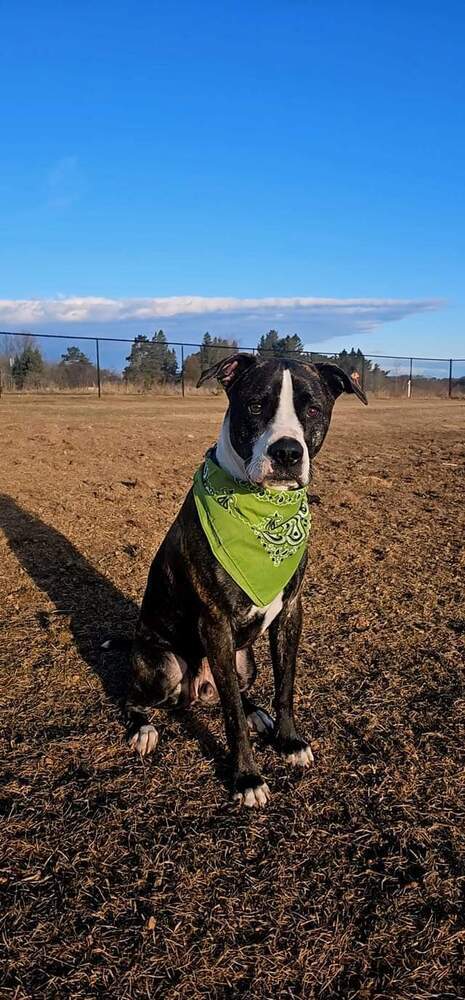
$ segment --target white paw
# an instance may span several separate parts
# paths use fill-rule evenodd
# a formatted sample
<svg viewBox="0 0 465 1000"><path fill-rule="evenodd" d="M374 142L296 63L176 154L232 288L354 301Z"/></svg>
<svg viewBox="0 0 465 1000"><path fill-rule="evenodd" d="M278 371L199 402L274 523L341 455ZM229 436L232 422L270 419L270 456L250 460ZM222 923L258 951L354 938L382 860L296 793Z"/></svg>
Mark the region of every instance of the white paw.
<svg viewBox="0 0 465 1000"><path fill-rule="evenodd" d="M307 767L311 765L314 761L314 756L309 745L307 745L296 752L284 755L286 762L294 766Z"/></svg>
<svg viewBox="0 0 465 1000"><path fill-rule="evenodd" d="M270 790L266 782L265 782L254 788L247 788L242 792L235 793L234 800L236 802L241 806L243 805L249 808L262 808L266 806L271 796Z"/></svg>
<svg viewBox="0 0 465 1000"><path fill-rule="evenodd" d="M247 724L250 731L262 735L264 734L271 735L274 728L274 720L262 709L258 708L247 716Z"/></svg>
<svg viewBox="0 0 465 1000"><path fill-rule="evenodd" d="M142 756L148 755L154 751L158 743L159 736L155 726L148 724L140 727L140 728L134 735L130 741L130 745L131 749L137 752Z"/></svg>

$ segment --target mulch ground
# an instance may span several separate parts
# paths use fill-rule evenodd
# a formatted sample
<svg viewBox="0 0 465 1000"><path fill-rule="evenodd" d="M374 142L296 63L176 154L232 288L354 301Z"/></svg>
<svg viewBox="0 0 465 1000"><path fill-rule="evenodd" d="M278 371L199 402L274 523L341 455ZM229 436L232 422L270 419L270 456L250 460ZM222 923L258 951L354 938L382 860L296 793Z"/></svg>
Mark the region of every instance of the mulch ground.
<svg viewBox="0 0 465 1000"><path fill-rule="evenodd" d="M297 713L301 732L312 739L316 765L305 773L289 771L269 746L256 750L274 797L264 813L238 812L230 802L223 730L219 711L165 715L155 759L146 762L127 751L119 708L126 670L123 654L100 655L99 642L107 635L132 629L152 555L179 506L204 449L215 439L223 404L220 398L113 400L4 398L0 402L0 469L1 859L1 998L167 998L359 1000L462 998L465 994L465 725L464 704L465 601L464 402L374 401L366 411L351 400L340 401L327 443L316 464L312 493L314 524L306 589L306 616L298 673ZM258 645L257 700L269 707L271 688L266 641Z"/></svg>

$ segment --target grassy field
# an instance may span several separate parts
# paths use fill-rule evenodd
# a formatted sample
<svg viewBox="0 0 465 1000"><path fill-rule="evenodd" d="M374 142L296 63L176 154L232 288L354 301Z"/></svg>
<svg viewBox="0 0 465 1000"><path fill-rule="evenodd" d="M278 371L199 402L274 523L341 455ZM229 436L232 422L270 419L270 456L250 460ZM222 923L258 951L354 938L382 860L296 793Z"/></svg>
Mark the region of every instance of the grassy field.
<svg viewBox="0 0 465 1000"><path fill-rule="evenodd" d="M289 771L269 747L256 749L272 791L270 807L260 814L236 811L230 800L220 711L165 715L156 758L146 762L128 752L120 712L125 656L99 654L99 642L108 634L132 629L152 556L180 505L197 464L217 434L224 403L222 398L106 399L5 397L0 401L0 474L1 854L3 998L120 998L304 1000L389 1000L393 998L463 998L465 991L465 599L465 403L457 401L373 401L367 410L349 399L340 401L312 483L313 532L305 595L306 614L297 685L297 711L301 732L311 738L316 765L305 773ZM258 645L257 701L269 707L272 687L265 640Z"/></svg>

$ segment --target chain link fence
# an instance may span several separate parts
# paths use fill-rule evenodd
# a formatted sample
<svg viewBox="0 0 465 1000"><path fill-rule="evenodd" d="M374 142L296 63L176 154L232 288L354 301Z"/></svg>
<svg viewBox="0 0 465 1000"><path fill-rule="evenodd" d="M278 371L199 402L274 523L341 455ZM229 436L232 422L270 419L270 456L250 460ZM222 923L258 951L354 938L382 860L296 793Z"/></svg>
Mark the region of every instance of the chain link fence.
<svg viewBox="0 0 465 1000"><path fill-rule="evenodd" d="M71 337L62 335L0 332L0 393L63 393L96 396L109 395L154 394L185 395L193 392L202 371L236 351L257 352L257 348L238 347L237 342L190 344L167 341L160 330L150 341L145 335L133 339L98 337ZM334 354L316 351L284 352L283 357L303 357L313 363L328 361L340 365L369 394L379 398L465 398L465 359L433 359L403 356L365 355L359 350ZM205 394L219 392L218 383L213 382L202 389Z"/></svg>

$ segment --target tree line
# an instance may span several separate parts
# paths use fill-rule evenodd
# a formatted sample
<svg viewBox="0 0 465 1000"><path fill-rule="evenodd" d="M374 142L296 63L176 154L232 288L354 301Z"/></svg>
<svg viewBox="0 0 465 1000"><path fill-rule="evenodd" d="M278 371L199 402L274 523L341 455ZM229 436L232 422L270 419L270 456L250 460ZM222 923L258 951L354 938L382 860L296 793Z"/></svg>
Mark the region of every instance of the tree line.
<svg viewBox="0 0 465 1000"><path fill-rule="evenodd" d="M101 381L124 385L137 391L149 391L157 386L174 384L184 378L185 384L196 385L202 371L238 348L237 340L218 337L205 333L200 348L185 357L182 371L176 352L169 344L163 331L158 329L151 338L144 335L137 336L133 342L122 373L118 374L108 369L101 369ZM38 341L31 336L3 335L3 341L0 345L0 372L5 386L21 390L62 389L75 390L95 387L97 383L97 371L95 363L77 346L69 346L59 360L51 362L44 359ZM313 362L332 360L350 375L357 372L367 388L372 391L380 390L392 381L392 374L367 358L360 349L351 348L328 356L312 351L309 357ZM270 330L259 338L256 348L258 355L274 357L309 355L298 335L280 336L277 330Z"/></svg>
<svg viewBox="0 0 465 1000"><path fill-rule="evenodd" d="M67 389L82 389L97 386L97 366L76 346L70 346L58 361L46 361L37 342L32 336L3 335L3 343L0 343L0 373L4 384L18 390ZM107 380L119 381L119 377L108 370L102 369L101 376Z"/></svg>
<svg viewBox="0 0 465 1000"><path fill-rule="evenodd" d="M176 351L170 347L163 330L154 333L151 339L145 335L138 335L132 344L125 368L120 375L107 369L101 369L101 381L119 382L146 392L158 385L171 384L180 380L183 374L186 384L196 384L202 371L216 363L220 359L238 348L238 341L204 334L200 349L185 357L183 372L179 366ZM37 340L31 336L3 335L3 342L0 346L0 369L4 383L18 390L38 390L46 388L69 389L82 389L95 387L97 383L97 369L95 364L77 345L69 346L58 361L48 361L44 358ZM282 356L302 353L305 349L298 335L280 337L277 331L271 330L260 338L256 348L258 354L266 356ZM346 369L361 371L364 362L362 352L353 350L334 357ZM370 369L370 363L365 359L365 366ZM319 359L319 355L313 354L314 361Z"/></svg>

